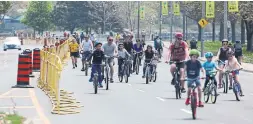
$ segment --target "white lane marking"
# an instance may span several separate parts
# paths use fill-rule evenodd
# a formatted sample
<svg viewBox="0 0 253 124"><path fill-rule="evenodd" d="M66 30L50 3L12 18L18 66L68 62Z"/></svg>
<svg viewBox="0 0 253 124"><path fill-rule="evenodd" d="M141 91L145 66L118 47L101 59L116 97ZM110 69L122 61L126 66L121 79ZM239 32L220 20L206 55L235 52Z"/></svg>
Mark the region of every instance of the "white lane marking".
<svg viewBox="0 0 253 124"><path fill-rule="evenodd" d="M141 92L146 92L140 89L135 89Z"/></svg>
<svg viewBox="0 0 253 124"><path fill-rule="evenodd" d="M182 111L189 114L192 114L192 112L188 110L184 109L179 109Z"/></svg>
<svg viewBox="0 0 253 124"><path fill-rule="evenodd" d="M157 99L161 101L166 101L160 97L156 97Z"/></svg>
<svg viewBox="0 0 253 124"><path fill-rule="evenodd" d="M128 84L128 86L133 86L130 84Z"/></svg>
<svg viewBox="0 0 253 124"><path fill-rule="evenodd" d="M251 93L249 94L253 96L253 93Z"/></svg>

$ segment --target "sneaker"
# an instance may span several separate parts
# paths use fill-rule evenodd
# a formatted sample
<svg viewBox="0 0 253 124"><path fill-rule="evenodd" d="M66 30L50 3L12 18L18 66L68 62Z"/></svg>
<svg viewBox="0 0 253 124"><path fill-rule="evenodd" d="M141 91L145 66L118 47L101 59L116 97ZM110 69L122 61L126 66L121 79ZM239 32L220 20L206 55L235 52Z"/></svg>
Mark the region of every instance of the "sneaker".
<svg viewBox="0 0 253 124"><path fill-rule="evenodd" d="M101 81L98 85L99 88L103 88L102 82Z"/></svg>
<svg viewBox="0 0 253 124"><path fill-rule="evenodd" d="M93 79L91 78L90 77L89 82L93 82Z"/></svg>
<svg viewBox="0 0 253 124"><path fill-rule="evenodd" d="M110 83L114 83L114 80L112 79L110 79Z"/></svg>
<svg viewBox="0 0 253 124"><path fill-rule="evenodd" d="M185 105L189 105L190 103L190 98L187 98L185 102Z"/></svg>
<svg viewBox="0 0 253 124"><path fill-rule="evenodd" d="M81 71L85 71L84 66L81 70Z"/></svg>
<svg viewBox="0 0 253 124"><path fill-rule="evenodd" d="M75 67L77 67L77 63L75 63Z"/></svg>
<svg viewBox="0 0 253 124"><path fill-rule="evenodd" d="M186 91L185 88L182 88L181 91L183 93L187 92Z"/></svg>
<svg viewBox="0 0 253 124"><path fill-rule="evenodd" d="M200 107L204 107L204 105L200 100L198 106Z"/></svg>

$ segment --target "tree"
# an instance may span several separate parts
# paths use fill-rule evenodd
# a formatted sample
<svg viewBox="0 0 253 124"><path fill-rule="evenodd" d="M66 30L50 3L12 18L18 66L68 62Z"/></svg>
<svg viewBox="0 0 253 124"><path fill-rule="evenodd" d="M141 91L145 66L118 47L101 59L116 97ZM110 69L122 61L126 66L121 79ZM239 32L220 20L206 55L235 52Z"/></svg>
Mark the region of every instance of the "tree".
<svg viewBox="0 0 253 124"><path fill-rule="evenodd" d="M56 6L55 6L53 11L52 16L53 21L56 26L64 28L64 30L69 30L72 34L76 28L82 28L82 29L90 27L94 24L93 21L92 17L90 16L91 14L92 9L89 7L87 2L83 1L57 1Z"/></svg>
<svg viewBox="0 0 253 124"><path fill-rule="evenodd" d="M1 14L0 22L2 22L5 16L5 15L11 7L11 2L9 1L0 1L0 16Z"/></svg>
<svg viewBox="0 0 253 124"><path fill-rule="evenodd" d="M50 29L52 26L51 13L53 9L52 7L52 3L48 1L31 1L33 2L29 2L28 8L22 21L22 22L28 26L32 27L35 30L40 32L38 33L43 33L43 31Z"/></svg>

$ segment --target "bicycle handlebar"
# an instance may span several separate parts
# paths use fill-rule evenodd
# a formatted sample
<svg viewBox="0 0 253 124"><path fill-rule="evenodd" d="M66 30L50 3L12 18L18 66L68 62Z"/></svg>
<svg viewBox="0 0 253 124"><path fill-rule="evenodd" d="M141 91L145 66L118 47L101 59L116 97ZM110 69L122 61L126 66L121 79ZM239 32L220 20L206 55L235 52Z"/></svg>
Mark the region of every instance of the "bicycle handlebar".
<svg viewBox="0 0 253 124"><path fill-rule="evenodd" d="M226 73L233 73L235 71L239 71L243 69L244 68L239 68L241 69L230 70L232 71L228 70L224 72Z"/></svg>

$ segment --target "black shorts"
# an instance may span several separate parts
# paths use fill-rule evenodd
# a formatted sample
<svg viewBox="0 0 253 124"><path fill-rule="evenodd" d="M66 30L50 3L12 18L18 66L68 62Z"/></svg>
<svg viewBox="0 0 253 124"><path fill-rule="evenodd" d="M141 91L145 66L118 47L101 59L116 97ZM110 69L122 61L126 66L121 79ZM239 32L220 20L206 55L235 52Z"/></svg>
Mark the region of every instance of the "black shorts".
<svg viewBox="0 0 253 124"><path fill-rule="evenodd" d="M79 58L79 52L70 52L70 56L72 57L72 56L77 58L78 56Z"/></svg>
<svg viewBox="0 0 253 124"><path fill-rule="evenodd" d="M180 68L184 68L185 66L185 62L180 62L182 63L177 63L176 66L177 67L180 69Z"/></svg>

